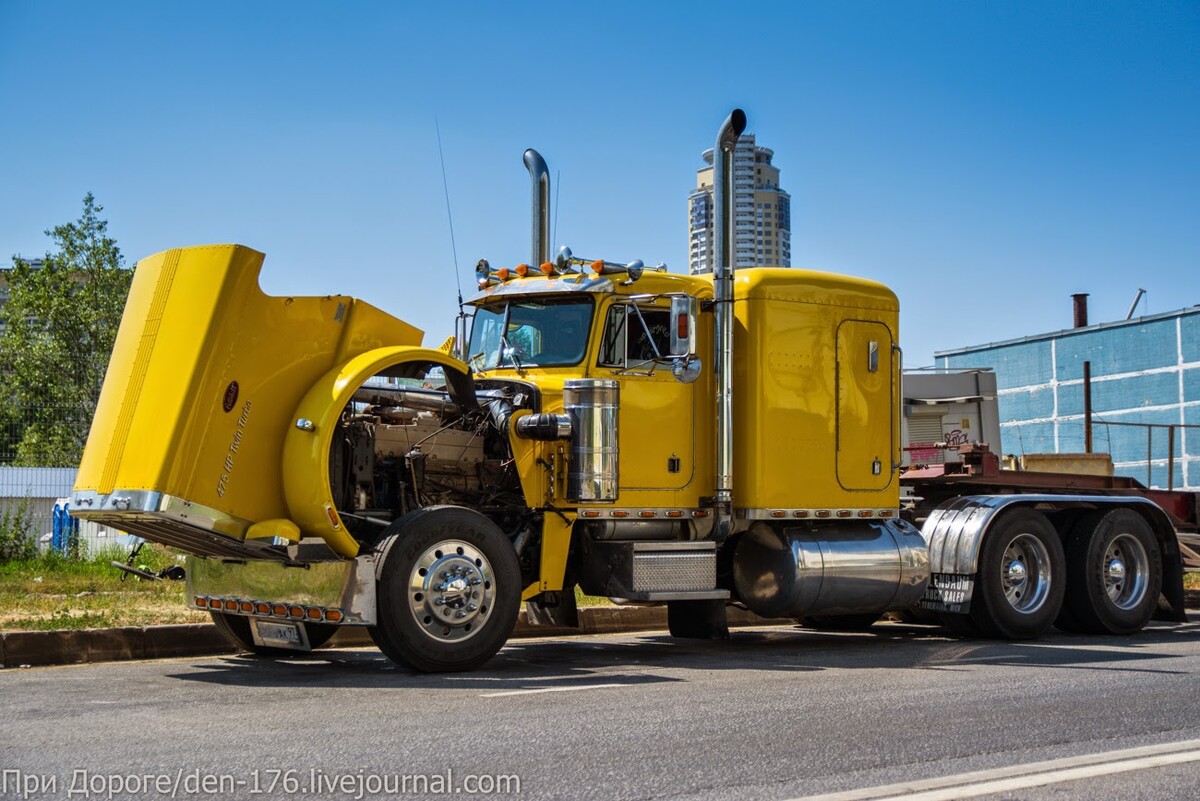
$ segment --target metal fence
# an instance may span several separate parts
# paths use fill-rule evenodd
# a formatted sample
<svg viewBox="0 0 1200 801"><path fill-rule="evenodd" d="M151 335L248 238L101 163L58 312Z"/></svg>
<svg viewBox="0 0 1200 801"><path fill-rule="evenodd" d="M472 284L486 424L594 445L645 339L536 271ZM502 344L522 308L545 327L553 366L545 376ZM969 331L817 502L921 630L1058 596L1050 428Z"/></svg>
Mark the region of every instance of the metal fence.
<svg viewBox="0 0 1200 801"><path fill-rule="evenodd" d="M1091 451L1097 453L1107 453L1111 457L1115 474L1131 477L1155 489L1200 489L1200 425L1172 423L1153 423L1105 420L1098 416L1092 422ZM1088 446L1085 424L1082 418L1049 421L1006 423L1001 424L1005 452L1020 454L1043 453L1084 453Z"/></svg>
<svg viewBox="0 0 1200 801"><path fill-rule="evenodd" d="M78 461L76 455L82 434L63 422L78 414L77 407L69 410L43 406L26 409L9 406L0 409L0 535L30 540L42 550L53 549L63 553L77 553L88 548L88 537L95 532L80 530L78 522L68 517L68 504L77 473ZM25 466L31 463L44 465L51 461L54 466Z"/></svg>
<svg viewBox="0 0 1200 801"><path fill-rule="evenodd" d="M1115 471L1119 474L1132 476L1155 488L1176 489L1200 487L1200 425L1139 423L1095 420L1093 424L1093 446L1095 450L1101 450L1097 440L1105 442L1104 450L1112 455Z"/></svg>

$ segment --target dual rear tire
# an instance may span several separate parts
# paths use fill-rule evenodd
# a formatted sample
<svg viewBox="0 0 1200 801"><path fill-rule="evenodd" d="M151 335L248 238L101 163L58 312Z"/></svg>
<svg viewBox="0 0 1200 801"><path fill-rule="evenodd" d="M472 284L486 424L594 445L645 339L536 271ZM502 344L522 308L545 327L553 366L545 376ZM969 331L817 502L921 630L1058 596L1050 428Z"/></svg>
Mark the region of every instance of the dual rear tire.
<svg viewBox="0 0 1200 801"><path fill-rule="evenodd" d="M942 615L942 622L955 633L1016 640L1037 637L1055 625L1066 631L1099 634L1129 634L1140 630L1152 617L1161 591L1162 561L1160 544L1145 519L1131 509L1093 510L1077 520L1064 539L1045 515L1033 509L1018 508L1005 511L985 536L980 554L970 615Z"/></svg>

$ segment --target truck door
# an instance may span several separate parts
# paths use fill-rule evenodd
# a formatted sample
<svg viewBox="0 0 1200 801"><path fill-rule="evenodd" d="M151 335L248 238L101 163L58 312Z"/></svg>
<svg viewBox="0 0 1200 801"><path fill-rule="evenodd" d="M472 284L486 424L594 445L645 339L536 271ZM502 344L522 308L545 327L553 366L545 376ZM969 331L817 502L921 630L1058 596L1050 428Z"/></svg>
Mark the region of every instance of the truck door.
<svg viewBox="0 0 1200 801"><path fill-rule="evenodd" d="M892 333L886 325L874 321L845 320L837 330L837 475L840 486L846 490L877 491L887 488L893 477L893 457L895 449L895 377Z"/></svg>
<svg viewBox="0 0 1200 801"><path fill-rule="evenodd" d="M681 383L674 378L669 363L655 361L655 354L668 354L670 343L670 314L668 306L613 304L607 312L598 361L599 373L608 369L621 380L619 430L620 490L677 490L689 485L694 473L694 384Z"/></svg>

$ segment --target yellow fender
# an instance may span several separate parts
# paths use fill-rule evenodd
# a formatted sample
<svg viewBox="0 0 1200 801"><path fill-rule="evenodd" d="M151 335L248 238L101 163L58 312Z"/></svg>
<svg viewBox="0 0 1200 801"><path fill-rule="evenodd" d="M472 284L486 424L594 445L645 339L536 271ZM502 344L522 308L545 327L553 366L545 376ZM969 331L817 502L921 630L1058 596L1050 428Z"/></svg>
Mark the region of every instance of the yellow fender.
<svg viewBox="0 0 1200 801"><path fill-rule="evenodd" d="M440 350L409 346L394 346L369 350L326 372L306 394L297 407L284 439L282 468L284 492L290 518L305 535L321 537L339 555L349 558L356 556L359 550L358 543L346 530L333 502L328 466L333 433L342 412L354 393L368 379L384 370L404 363L421 362L440 365L465 377L469 373L466 364Z"/></svg>

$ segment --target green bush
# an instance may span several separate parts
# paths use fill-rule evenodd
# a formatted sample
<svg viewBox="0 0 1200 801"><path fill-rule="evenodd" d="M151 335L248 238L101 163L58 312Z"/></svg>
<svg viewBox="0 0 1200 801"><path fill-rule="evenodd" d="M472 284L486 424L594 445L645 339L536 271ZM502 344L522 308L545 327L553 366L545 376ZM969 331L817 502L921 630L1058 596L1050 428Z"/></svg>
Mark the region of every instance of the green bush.
<svg viewBox="0 0 1200 801"><path fill-rule="evenodd" d="M33 529L28 517L28 503L24 498L15 504L6 506L0 514L0 563L31 559L37 556L37 548Z"/></svg>

